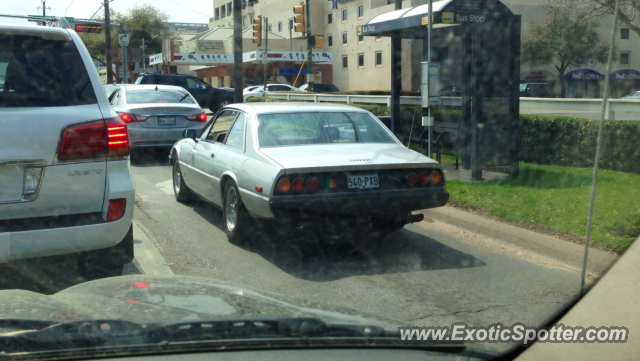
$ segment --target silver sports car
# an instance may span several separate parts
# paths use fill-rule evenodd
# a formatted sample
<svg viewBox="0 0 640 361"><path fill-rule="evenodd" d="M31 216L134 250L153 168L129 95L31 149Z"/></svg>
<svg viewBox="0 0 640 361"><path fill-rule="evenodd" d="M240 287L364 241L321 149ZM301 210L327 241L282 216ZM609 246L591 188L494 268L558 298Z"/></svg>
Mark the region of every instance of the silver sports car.
<svg viewBox="0 0 640 361"><path fill-rule="evenodd" d="M384 236L401 229L405 224L422 220L423 216L410 214L416 210L444 206L448 200L444 175L438 163L428 157L404 147L380 121L367 111L351 106L308 103L251 103L229 105L220 110L201 132L190 129L185 130L183 139L174 144L169 156L173 169L174 194L178 201L187 201L197 195L222 210L224 228L230 240L248 238L257 225L277 225L277 229L320 227L323 233L334 232L339 234L347 229L358 229L361 234Z"/></svg>
<svg viewBox="0 0 640 361"><path fill-rule="evenodd" d="M199 132L207 122L207 115L194 98L183 87L162 85L124 85L119 87L109 98L112 107L127 125L130 143L132 148L143 147L170 147L178 140L182 138L183 129L192 129Z"/></svg>

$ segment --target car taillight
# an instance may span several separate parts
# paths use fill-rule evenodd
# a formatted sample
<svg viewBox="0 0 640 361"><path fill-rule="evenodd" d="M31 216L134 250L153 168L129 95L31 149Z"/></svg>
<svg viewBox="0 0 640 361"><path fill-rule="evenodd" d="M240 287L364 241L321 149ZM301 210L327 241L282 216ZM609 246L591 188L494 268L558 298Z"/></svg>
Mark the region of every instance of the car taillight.
<svg viewBox="0 0 640 361"><path fill-rule="evenodd" d="M207 117L206 113L199 113L201 114L196 114L185 116L185 118L191 121L198 121L205 122L207 121Z"/></svg>
<svg viewBox="0 0 640 361"><path fill-rule="evenodd" d="M119 115L122 120L126 123L137 122L141 122L147 119L148 117L149 116L138 115L118 112Z"/></svg>
<svg viewBox="0 0 640 361"><path fill-rule="evenodd" d="M415 173L411 172L406 176L406 180L407 184L411 186L415 185L418 181L418 175Z"/></svg>
<svg viewBox="0 0 640 361"><path fill-rule="evenodd" d="M106 221L108 222L115 221L123 217L126 209L126 199L122 198L123 199L113 199L109 200L108 207L107 217Z"/></svg>
<svg viewBox="0 0 640 361"><path fill-rule="evenodd" d="M314 177L311 177L307 180L306 185L308 190L313 192L314 191L319 188L319 182L318 178Z"/></svg>
<svg viewBox="0 0 640 361"><path fill-rule="evenodd" d="M289 180L289 179L284 178L279 181L278 182L277 186L279 191L283 193L284 193L288 192L291 188L291 183Z"/></svg>
<svg viewBox="0 0 640 361"><path fill-rule="evenodd" d="M429 174L426 172L421 172L418 177L420 184L425 185L429 182Z"/></svg>
<svg viewBox="0 0 640 361"><path fill-rule="evenodd" d="M130 147L126 125L120 118L112 118L112 119L92 121L69 126L63 130L61 142L58 157L59 160L72 160L102 158L121 156L125 156L130 154Z"/></svg>
<svg viewBox="0 0 640 361"><path fill-rule="evenodd" d="M296 191L300 191L304 189L305 187L305 181L301 178L295 178L292 183L293 189Z"/></svg>
<svg viewBox="0 0 640 361"><path fill-rule="evenodd" d="M436 184L438 184L442 182L442 174L438 171L433 171L430 177L431 183Z"/></svg>

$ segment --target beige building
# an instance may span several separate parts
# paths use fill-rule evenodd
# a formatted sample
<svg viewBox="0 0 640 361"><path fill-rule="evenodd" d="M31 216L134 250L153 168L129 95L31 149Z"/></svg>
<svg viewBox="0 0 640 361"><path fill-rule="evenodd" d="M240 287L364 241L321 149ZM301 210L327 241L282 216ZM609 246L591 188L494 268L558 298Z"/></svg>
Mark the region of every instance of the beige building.
<svg viewBox="0 0 640 361"><path fill-rule="evenodd" d="M311 34L324 36L324 47L318 50L331 52L333 56L333 82L342 90L390 90L390 71L391 47L390 38L358 37L355 29L376 15L394 10L394 0L311 0ZM269 20L270 39L269 50L299 50L305 48L305 41L302 34L291 30L293 19L293 5L300 5L300 0L261 0L243 2L242 19L244 27L243 38L243 52L261 49L251 42L251 18L261 15ZM640 56L638 35L624 28L616 29L619 51L618 60L614 65L618 80L612 80L614 96L620 96L631 89L640 88ZM567 95L574 97L592 97L601 94L605 68L603 64L584 65L583 70L567 75ZM213 0L214 17L210 18L209 31L204 38L214 40L223 40L225 44L221 51L232 53L232 29L233 23L232 2L225 0ZM422 41L402 40L403 90L419 90L419 67L422 60ZM514 13L522 16L522 37L526 36L532 22L540 21L546 16L539 0L502 0ZM521 82L546 82L558 94L559 88L557 73L554 67L530 68L523 66L521 70ZM610 39L611 17L604 17L601 22L600 33L602 39ZM403 0L403 9L424 4L427 0Z"/></svg>

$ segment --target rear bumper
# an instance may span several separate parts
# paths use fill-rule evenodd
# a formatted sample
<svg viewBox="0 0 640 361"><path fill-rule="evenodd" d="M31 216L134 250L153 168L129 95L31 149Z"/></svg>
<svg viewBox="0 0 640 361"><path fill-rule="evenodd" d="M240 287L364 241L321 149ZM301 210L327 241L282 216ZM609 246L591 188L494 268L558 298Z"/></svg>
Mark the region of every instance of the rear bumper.
<svg viewBox="0 0 640 361"><path fill-rule="evenodd" d="M364 216L403 216L412 211L444 206L448 201L450 194L443 189L426 189L422 190L401 190L345 194L310 196L291 196L270 198L270 205L272 212L277 219L306 218L320 214Z"/></svg>
<svg viewBox="0 0 640 361"><path fill-rule="evenodd" d="M129 136L129 140L132 148L143 147L157 147L172 146L177 141L183 138L183 129L193 129L200 130L205 127L206 122L195 122L189 127L168 129L156 128L128 127Z"/></svg>

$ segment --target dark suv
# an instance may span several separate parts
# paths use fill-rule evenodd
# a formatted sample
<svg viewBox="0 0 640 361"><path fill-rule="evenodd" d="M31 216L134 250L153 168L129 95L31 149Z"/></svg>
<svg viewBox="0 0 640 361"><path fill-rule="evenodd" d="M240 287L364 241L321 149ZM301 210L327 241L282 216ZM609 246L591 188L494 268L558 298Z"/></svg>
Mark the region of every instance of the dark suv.
<svg viewBox="0 0 640 361"><path fill-rule="evenodd" d="M173 74L141 74L136 81L136 84L158 84L180 86L188 90L197 101L201 108L207 108L214 112L220 108L228 104L233 103L234 91L229 89L215 88L211 86L199 78L191 75Z"/></svg>

